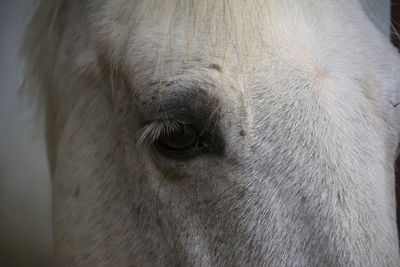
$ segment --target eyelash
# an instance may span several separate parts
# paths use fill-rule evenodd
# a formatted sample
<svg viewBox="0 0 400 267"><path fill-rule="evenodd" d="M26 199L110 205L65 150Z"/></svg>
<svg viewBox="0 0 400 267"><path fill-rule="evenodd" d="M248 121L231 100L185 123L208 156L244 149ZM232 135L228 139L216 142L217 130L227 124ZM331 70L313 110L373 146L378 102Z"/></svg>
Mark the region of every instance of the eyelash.
<svg viewBox="0 0 400 267"><path fill-rule="evenodd" d="M168 158L179 160L188 160L204 154L221 154L223 151L223 147L224 143L221 137L213 131L203 128L203 131L198 131L199 127L190 123L177 120L158 120L146 124L138 133L138 144L142 144L148 147L152 147L152 150Z"/></svg>
<svg viewBox="0 0 400 267"><path fill-rule="evenodd" d="M167 136L171 134L179 128L180 126L185 124L186 123L176 120L165 120L163 121L158 121L150 123L144 126L139 132L139 136L138 142L139 144L143 144L147 146L150 146L156 142L159 138L163 136Z"/></svg>

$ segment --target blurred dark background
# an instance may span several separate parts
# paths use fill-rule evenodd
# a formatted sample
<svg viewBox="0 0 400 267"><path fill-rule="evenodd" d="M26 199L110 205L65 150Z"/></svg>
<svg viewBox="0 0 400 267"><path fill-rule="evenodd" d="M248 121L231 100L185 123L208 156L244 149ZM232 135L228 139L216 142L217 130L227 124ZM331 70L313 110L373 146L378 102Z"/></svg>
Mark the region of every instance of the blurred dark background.
<svg viewBox="0 0 400 267"><path fill-rule="evenodd" d="M50 198L50 185L44 148L43 132L39 130L40 126L33 123L33 111L22 98L18 96L18 89L22 80L22 75L18 51L24 26L28 18L27 15L32 1L28 0L0 0L0 82L1 86L0 93L0 267L27 266L51 266L51 241Z"/></svg>

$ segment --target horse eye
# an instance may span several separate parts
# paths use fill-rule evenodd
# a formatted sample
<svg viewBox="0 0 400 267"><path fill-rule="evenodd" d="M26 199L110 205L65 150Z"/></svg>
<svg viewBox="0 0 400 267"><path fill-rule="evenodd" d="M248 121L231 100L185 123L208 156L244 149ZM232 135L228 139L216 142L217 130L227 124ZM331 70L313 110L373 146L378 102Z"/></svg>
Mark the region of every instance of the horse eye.
<svg viewBox="0 0 400 267"><path fill-rule="evenodd" d="M157 149L164 154L170 154L166 156L170 156L174 154L183 154L181 153L192 151L200 148L199 144L199 135L195 129L187 125L181 124L178 128L168 134L160 137L155 144Z"/></svg>

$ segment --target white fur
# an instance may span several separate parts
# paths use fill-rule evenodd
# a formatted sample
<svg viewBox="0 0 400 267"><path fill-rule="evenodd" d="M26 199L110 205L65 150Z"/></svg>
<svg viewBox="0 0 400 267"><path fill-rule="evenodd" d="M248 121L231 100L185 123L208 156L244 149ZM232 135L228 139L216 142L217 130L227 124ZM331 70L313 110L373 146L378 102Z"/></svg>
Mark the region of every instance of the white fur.
<svg viewBox="0 0 400 267"><path fill-rule="evenodd" d="M396 224L394 185L394 159L400 131L400 68L400 58L397 51L369 18L359 1L300 1L290 0L248 1L174 0L94 1L42 1L28 30L25 51L28 74L27 85L38 85L45 104L49 156L53 179L55 253L59 264L66 266L315 266L398 266L400 262ZM137 141L147 126L141 125L141 118L150 112L148 105L194 87L219 103L213 112L219 112L220 119L213 128L223 134L224 154L207 154L185 161L169 159Z"/></svg>

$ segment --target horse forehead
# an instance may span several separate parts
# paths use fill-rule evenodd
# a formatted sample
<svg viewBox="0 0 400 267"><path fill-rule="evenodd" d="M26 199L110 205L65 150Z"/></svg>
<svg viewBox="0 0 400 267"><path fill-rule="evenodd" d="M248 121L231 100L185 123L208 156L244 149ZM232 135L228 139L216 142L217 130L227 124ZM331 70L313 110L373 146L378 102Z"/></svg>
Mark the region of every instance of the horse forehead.
<svg viewBox="0 0 400 267"><path fill-rule="evenodd" d="M195 8L203 7L207 10L203 13L190 6L177 7L175 11L168 10L163 13L163 8L167 9L171 4L158 4L159 8L151 8L145 4L154 1L135 1L133 10L126 7L126 13L119 11L122 17L115 23L115 17L110 15L115 13L116 4L110 1L105 5L113 5L114 12L109 11L109 19L97 24L98 39L103 51L111 60L120 59L126 72L134 78L137 87L144 87L153 80L162 80L184 73L199 77L215 76L216 72L224 73L223 77L232 80L229 82L238 84L245 79L249 88L256 87L266 80L270 83L288 78L294 80L300 76L308 81L316 91L316 95L328 109L332 104L332 88L340 87L334 79L344 82L343 73L350 77L366 75L359 63L364 60L359 57L362 45L368 46L367 41L356 46L348 45L349 36L355 39L360 37L361 27L357 31L357 24L367 26L367 21L360 16L360 7L355 8L357 1L345 4L322 1L315 4L285 0L286 1L267 1L264 5L255 6L256 1L241 5L234 5L229 16L218 14L210 18L206 7L200 5ZM262 19L249 18L254 14L259 15ZM272 70L275 75L264 75ZM139 19L139 10L145 13ZM236 88L239 86L231 86L226 88ZM295 69L297 77L293 76ZM192 19L197 16L200 20ZM261 7L257 11L254 7Z"/></svg>
<svg viewBox="0 0 400 267"><path fill-rule="evenodd" d="M235 4L227 11L215 7L216 11L209 10L211 5L201 4L192 6L183 4L177 6L175 11L163 11L163 4L167 10L170 5L158 3L159 8L150 8L146 1L135 1L134 8L127 12L115 11L117 4L105 4L113 6L114 11L109 11L108 19L103 19L101 23L96 23L99 42L104 45L102 50L109 54L121 52L121 48L126 48L128 53L125 59L130 66L140 66L148 72L162 62L176 65L171 67L177 69L179 64L197 64L199 59L229 68L248 66L256 63L265 65L270 63L266 56L264 62L260 62L260 55L271 54L278 55L299 64L299 68L307 68L315 71L317 75L321 74L321 68L315 68L316 40L316 25L331 15L328 10L323 10L323 5L316 4L312 5L291 3L291 1L268 1L261 5L257 5L258 1L251 1L245 4ZM115 23L114 12L120 13L121 18ZM135 18L141 12L146 12L139 18ZM121 42L127 42L126 46Z"/></svg>

